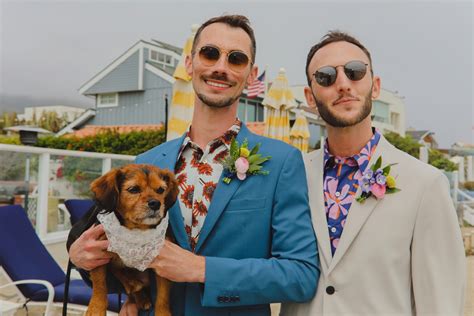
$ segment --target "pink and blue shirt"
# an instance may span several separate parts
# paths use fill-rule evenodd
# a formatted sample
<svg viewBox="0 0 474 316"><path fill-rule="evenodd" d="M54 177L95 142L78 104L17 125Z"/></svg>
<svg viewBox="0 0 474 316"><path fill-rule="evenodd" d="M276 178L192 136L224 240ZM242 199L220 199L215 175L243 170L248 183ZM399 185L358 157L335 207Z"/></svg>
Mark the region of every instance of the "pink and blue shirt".
<svg viewBox="0 0 474 316"><path fill-rule="evenodd" d="M324 147L324 179L323 186L325 206L332 254L334 256L345 225L349 210L355 198L356 193L359 186L359 181L367 168L370 160L375 151L381 136L378 130L374 129L374 133L372 137L359 153L349 157L341 157L332 155L328 149L328 143L327 138Z"/></svg>

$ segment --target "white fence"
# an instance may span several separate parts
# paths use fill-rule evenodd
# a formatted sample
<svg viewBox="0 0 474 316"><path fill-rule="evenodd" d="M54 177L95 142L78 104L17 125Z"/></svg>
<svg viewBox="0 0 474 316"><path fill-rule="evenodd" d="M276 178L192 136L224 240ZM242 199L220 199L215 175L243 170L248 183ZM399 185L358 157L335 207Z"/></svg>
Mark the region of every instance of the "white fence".
<svg viewBox="0 0 474 316"><path fill-rule="evenodd" d="M68 230L68 218L66 212L62 211L61 205L64 200L74 198L85 198L84 192L78 192L78 188L88 189L91 179L100 176L112 168L132 162L135 157L127 155L108 154L43 148L0 144L0 187L3 191L7 191L7 186L13 183L17 184L23 182L18 177L12 181L6 177L9 173L8 167L15 167L17 171L23 168L23 179L31 174L32 191L29 195L28 200L29 205L27 210L38 235L45 244L66 240ZM32 160L31 164L25 162ZM63 174L69 172L67 176Z"/></svg>

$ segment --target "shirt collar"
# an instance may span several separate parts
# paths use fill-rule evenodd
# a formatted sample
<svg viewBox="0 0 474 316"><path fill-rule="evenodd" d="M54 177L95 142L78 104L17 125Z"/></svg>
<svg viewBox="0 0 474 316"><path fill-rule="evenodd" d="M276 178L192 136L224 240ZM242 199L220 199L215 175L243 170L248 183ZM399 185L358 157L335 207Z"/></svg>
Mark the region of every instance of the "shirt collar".
<svg viewBox="0 0 474 316"><path fill-rule="evenodd" d="M376 148L380 139L381 135L378 129L373 128L373 135L363 148L356 154L352 156L348 157L339 157L331 154L328 149L328 142L327 137L324 143L324 168L326 169L331 167L335 164L333 163L353 164L357 165L361 172L363 173L367 167L370 159Z"/></svg>
<svg viewBox="0 0 474 316"><path fill-rule="evenodd" d="M219 146L223 144L229 150L232 139L236 137L239 132L241 128L242 123L237 117L234 124L226 131L220 136L216 138L208 143L209 146ZM194 144L190 137L191 126L189 126L186 132L185 137L181 146L178 155L178 159L182 153L188 145Z"/></svg>

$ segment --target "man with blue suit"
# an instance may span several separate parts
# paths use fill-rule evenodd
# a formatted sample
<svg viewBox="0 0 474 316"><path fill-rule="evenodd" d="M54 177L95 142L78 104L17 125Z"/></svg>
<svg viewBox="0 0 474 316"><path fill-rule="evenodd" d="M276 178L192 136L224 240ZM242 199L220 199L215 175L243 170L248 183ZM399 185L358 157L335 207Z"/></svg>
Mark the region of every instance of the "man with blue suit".
<svg viewBox="0 0 474 316"><path fill-rule="evenodd" d="M147 163L175 171L180 187L178 200L169 211L170 223L176 242L166 242L159 255L150 266L157 274L174 282L171 292L172 315L198 316L241 315L270 315L269 303L288 301L299 302L308 301L314 296L319 276L317 249L310 217L306 179L301 152L285 143L253 134L236 118L240 95L245 86L253 81L258 73L254 65L256 49L255 38L246 16L228 15L210 19L199 28L194 39L192 54L186 59L186 69L191 76L196 95L193 118L190 128L182 137L165 143L137 157L136 163ZM258 153L272 158L260 164L265 174L249 174L247 165L237 165L237 174L226 171L220 161L229 154L231 140L235 137L240 145L247 142L249 150L260 144ZM104 242L89 254L88 260L79 248L97 241L81 239L70 253L73 262L83 268L94 269L94 262L106 262L103 252ZM133 304L126 303L120 315L137 314Z"/></svg>

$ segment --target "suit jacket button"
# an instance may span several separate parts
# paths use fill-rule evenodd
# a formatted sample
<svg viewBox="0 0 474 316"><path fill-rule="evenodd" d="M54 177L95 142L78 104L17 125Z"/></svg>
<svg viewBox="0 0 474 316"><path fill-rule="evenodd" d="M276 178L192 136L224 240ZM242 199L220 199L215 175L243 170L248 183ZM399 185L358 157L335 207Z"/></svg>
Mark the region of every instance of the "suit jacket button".
<svg viewBox="0 0 474 316"><path fill-rule="evenodd" d="M335 293L335 288L332 286L328 286L326 289L326 293L330 295L331 295Z"/></svg>

